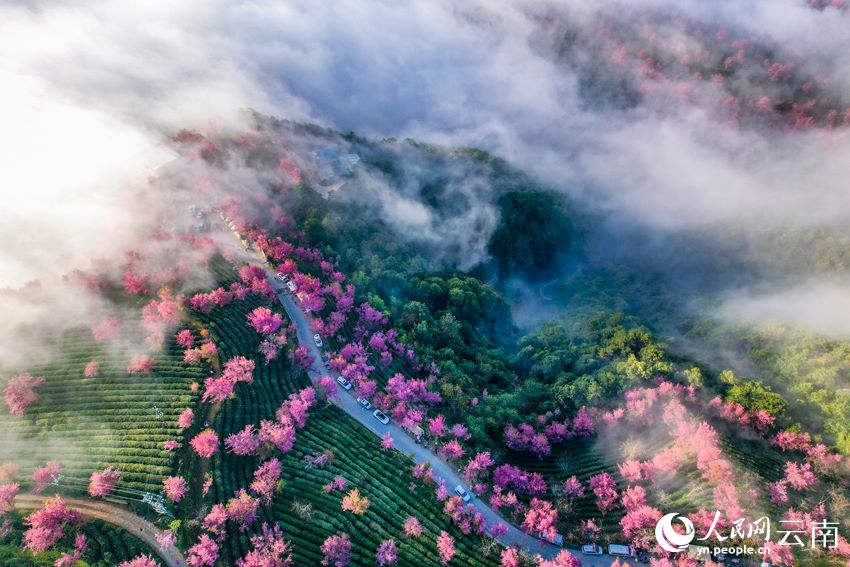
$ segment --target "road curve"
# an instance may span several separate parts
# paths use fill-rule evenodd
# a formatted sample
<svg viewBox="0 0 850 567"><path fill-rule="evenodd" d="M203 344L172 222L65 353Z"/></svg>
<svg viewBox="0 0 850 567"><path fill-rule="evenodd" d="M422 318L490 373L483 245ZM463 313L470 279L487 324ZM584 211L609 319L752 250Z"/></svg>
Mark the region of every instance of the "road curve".
<svg viewBox="0 0 850 567"><path fill-rule="evenodd" d="M110 524L120 527L139 539L152 548L167 567L186 567L186 562L180 551L174 545L166 547L162 546L155 537L163 532L151 523L137 515L119 506L102 501L62 496L63 501L71 508L79 512L85 517L98 519ZM41 508L50 495L41 495L29 493L23 493L16 496L14 500L14 506L18 509L32 510Z"/></svg>
<svg viewBox="0 0 850 567"><path fill-rule="evenodd" d="M332 402L379 437L390 433L396 448L411 455L416 463L426 462L430 464L437 480L442 479L451 492L457 484L465 486L463 479L448 463L426 448L416 443L408 433L392 421L386 425L381 423L358 403L353 395L340 388L340 395ZM295 300L275 278L275 274L267 266L261 252L254 249L250 250L264 267L281 304L296 327L298 341L314 356L314 362L307 374L314 383L319 377L329 375L322 365L320 350L315 345L309 317ZM563 549L532 536L520 530L504 518L485 501L474 497L471 504L486 518L488 525L502 523L509 527L506 534L498 538L501 543L550 559ZM569 549L582 560L582 565L601 567L610 565L611 558L581 555L579 550Z"/></svg>

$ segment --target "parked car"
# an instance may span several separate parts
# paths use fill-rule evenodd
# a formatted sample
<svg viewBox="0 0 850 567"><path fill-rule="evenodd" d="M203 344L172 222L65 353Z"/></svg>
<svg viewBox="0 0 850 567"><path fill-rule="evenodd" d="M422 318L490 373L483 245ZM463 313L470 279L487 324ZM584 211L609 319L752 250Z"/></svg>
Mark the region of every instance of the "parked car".
<svg viewBox="0 0 850 567"><path fill-rule="evenodd" d="M559 533L552 534L540 531L542 532L538 532L538 538L551 544L561 547L563 547L564 541L563 535Z"/></svg>
<svg viewBox="0 0 850 567"><path fill-rule="evenodd" d="M372 405L369 400L368 400L364 398L357 398L357 402L365 409L367 410L371 410L372 409Z"/></svg>
<svg viewBox="0 0 850 567"><path fill-rule="evenodd" d="M603 555L603 550L601 546L594 544L584 544L581 548L581 553L589 555Z"/></svg>
<svg viewBox="0 0 850 567"><path fill-rule="evenodd" d="M291 281L287 281L289 282L286 282L286 285L289 290L289 291L293 293L297 291L297 287L295 283Z"/></svg>
<svg viewBox="0 0 850 567"><path fill-rule="evenodd" d="M286 278L284 274L281 272L277 272L276 274L276 278L281 281L286 281L285 278Z"/></svg>
<svg viewBox="0 0 850 567"><path fill-rule="evenodd" d="M323 342L320 335L318 333L313 336L316 347L320 348L323 347Z"/></svg>
<svg viewBox="0 0 850 567"><path fill-rule="evenodd" d="M608 547L608 554L613 556L628 557L632 557L635 555L634 548L630 546L618 544L609 544Z"/></svg>
<svg viewBox="0 0 850 567"><path fill-rule="evenodd" d="M460 485L457 485L453 491L466 503L470 502L472 498L470 494Z"/></svg>
<svg viewBox="0 0 850 567"><path fill-rule="evenodd" d="M336 379L337 383L338 383L347 391L351 389L352 388L352 384L343 377L339 375Z"/></svg>
<svg viewBox="0 0 850 567"><path fill-rule="evenodd" d="M373 413L374 417L384 425L388 424L390 420L388 416L387 416L380 410L375 410Z"/></svg>

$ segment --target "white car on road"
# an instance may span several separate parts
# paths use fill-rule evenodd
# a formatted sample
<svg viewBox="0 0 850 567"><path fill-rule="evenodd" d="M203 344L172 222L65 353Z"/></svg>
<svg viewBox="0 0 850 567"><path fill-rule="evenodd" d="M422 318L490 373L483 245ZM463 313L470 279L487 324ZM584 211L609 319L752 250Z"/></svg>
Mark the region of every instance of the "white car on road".
<svg viewBox="0 0 850 567"><path fill-rule="evenodd" d="M357 402L365 409L367 410L371 410L372 408L372 404L367 399L360 397L362 398L357 398Z"/></svg>
<svg viewBox="0 0 850 567"><path fill-rule="evenodd" d="M297 287L295 283L291 281L286 282L286 284L289 291L293 293L297 291Z"/></svg>
<svg viewBox="0 0 850 567"><path fill-rule="evenodd" d="M343 377L339 375L336 379L337 383L338 383L347 391L351 389L352 388L352 384Z"/></svg>
<svg viewBox="0 0 850 567"><path fill-rule="evenodd" d="M380 410L375 410L373 413L374 417L384 425L388 424L390 420L388 416L387 416Z"/></svg>
<svg viewBox="0 0 850 567"><path fill-rule="evenodd" d="M320 335L318 333L313 335L313 337L316 347L320 348L323 347L323 342Z"/></svg>
<svg viewBox="0 0 850 567"><path fill-rule="evenodd" d="M581 553L589 555L603 555L603 550L601 546L593 544L584 544L581 548Z"/></svg>
<svg viewBox="0 0 850 567"><path fill-rule="evenodd" d="M460 485L457 485L453 491L466 503L470 502L472 498L470 494Z"/></svg>

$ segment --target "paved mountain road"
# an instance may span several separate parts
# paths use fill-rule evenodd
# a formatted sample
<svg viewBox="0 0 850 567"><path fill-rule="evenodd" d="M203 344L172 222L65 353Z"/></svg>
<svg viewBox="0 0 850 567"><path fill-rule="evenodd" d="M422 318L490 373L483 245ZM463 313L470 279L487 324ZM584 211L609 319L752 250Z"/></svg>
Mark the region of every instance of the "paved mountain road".
<svg viewBox="0 0 850 567"><path fill-rule="evenodd" d="M63 501L72 509L81 513L84 517L99 519L105 522L122 528L148 545L159 557L167 567L186 567L186 562L180 551L174 546L163 547L156 538L162 531L151 523L137 515L122 507L104 501L62 496ZM44 494L21 493L14 498L15 508L32 510L42 508L44 501L51 496Z"/></svg>
<svg viewBox="0 0 850 567"><path fill-rule="evenodd" d="M385 425L381 423L368 411L359 404L351 393L339 388L340 395L332 402L378 436L382 436L389 432L397 449L412 455L415 463L429 462L437 479L442 479L451 492L458 484L466 486L462 478L448 463L426 448L416 443L410 435L392 421ZM280 302L296 327L298 340L314 357L312 368L308 373L312 381L329 374L322 365L320 349L316 347L309 317L281 283L275 279L275 274L266 266L267 274L277 293ZM552 559L562 548L536 538L518 529L487 504L484 500L473 498L472 503L478 512L484 515L489 526L499 523L503 523L508 526L508 533L498 538L501 543ZM575 549L569 550L582 560L582 565L601 567L610 565L611 558L604 556L585 556ZM265 259L260 252L254 251L261 264L265 266Z"/></svg>

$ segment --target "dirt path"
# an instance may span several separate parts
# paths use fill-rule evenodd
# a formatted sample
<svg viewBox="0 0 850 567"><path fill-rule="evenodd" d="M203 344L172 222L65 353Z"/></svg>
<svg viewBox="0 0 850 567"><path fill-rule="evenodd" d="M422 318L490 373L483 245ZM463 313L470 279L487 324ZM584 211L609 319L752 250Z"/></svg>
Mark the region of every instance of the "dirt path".
<svg viewBox="0 0 850 567"><path fill-rule="evenodd" d="M62 496L67 505L88 518L94 518L122 528L148 545L168 567L181 567L186 566L186 562L182 554L175 546L163 547L155 537L163 532L151 523L131 512L119 506L102 501ZM23 509L32 510L41 508L45 500L51 496L42 494L22 493L15 497L14 504L17 509Z"/></svg>

